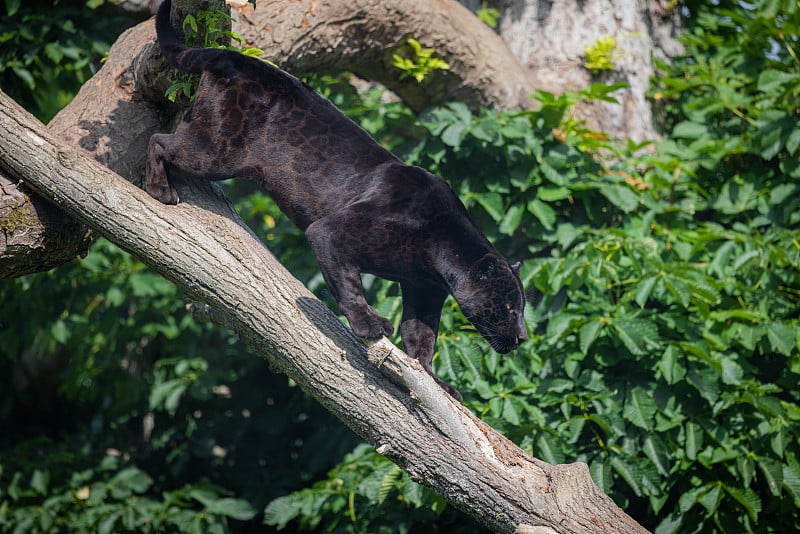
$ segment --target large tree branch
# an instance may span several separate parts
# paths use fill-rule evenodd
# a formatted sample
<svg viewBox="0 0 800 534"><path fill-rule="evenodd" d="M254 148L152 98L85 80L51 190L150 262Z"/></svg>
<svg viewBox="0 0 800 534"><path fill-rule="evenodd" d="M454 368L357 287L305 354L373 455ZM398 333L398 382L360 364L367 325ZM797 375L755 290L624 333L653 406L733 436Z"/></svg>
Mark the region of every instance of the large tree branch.
<svg viewBox="0 0 800 534"><path fill-rule="evenodd" d="M494 107L502 109L530 107L533 102L529 97L535 88L526 69L498 35L455 0L353 0L346 2L331 0L304 0L297 2L259 1L255 12L238 14L234 29L249 42L264 50L267 57L279 62L285 70L303 72L335 68L349 70L389 87L416 111L451 99L464 102L474 110L484 107ZM392 66L392 56L412 36L450 64L447 71L432 71L420 85L412 78L400 79L401 71Z"/></svg>
<svg viewBox="0 0 800 534"><path fill-rule="evenodd" d="M74 221L61 211L0 170L0 278L17 277L31 272L47 270L68 261L85 252L92 241L91 234L86 227Z"/></svg>
<svg viewBox="0 0 800 534"><path fill-rule="evenodd" d="M48 125L49 130L71 144L81 147L102 163L134 183L139 182L144 173L146 148L150 136L158 129L166 128L162 111L157 104L168 86L166 73L153 38L152 22L145 22L123 33L112 48L106 63L81 89L69 106L63 109ZM49 269L71 260L85 252L89 242L85 227L71 220L68 215L6 176L2 183L2 196L0 200L0 279ZM68 229L75 235L68 237L63 233Z"/></svg>
<svg viewBox="0 0 800 534"><path fill-rule="evenodd" d="M498 532L513 532L520 524L545 528L537 532L645 532L593 484L585 464L552 466L531 457L491 429L437 388L422 368L385 341L372 348L373 361L398 369L404 388L386 379L376 367L369 364L365 347L306 288L285 271L237 216L231 205L212 183L178 184L183 202L177 206L164 206L87 155L61 141L0 92L0 165L72 216L143 260L185 290L191 297L209 305L277 369L287 374L368 442L456 506Z"/></svg>

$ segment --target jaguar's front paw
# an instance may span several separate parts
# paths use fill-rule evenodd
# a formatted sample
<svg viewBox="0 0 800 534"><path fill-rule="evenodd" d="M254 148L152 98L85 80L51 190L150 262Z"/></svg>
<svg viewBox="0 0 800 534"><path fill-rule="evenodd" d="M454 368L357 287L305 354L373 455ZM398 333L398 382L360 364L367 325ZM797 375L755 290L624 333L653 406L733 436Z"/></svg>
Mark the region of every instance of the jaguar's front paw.
<svg viewBox="0 0 800 534"><path fill-rule="evenodd" d="M179 201L179 197L177 191L173 188L169 186L163 186L154 184L146 186L146 191L154 198L158 200L164 204L173 205L177 204Z"/></svg>
<svg viewBox="0 0 800 534"><path fill-rule="evenodd" d="M378 339L384 336L390 336L395 331L390 321L373 313L362 316L354 320L350 320L350 324L353 331L359 338L368 339Z"/></svg>
<svg viewBox="0 0 800 534"><path fill-rule="evenodd" d="M449 395L453 397L456 401L461 402L463 401L463 397L460 392L434 375L432 375L435 380Z"/></svg>

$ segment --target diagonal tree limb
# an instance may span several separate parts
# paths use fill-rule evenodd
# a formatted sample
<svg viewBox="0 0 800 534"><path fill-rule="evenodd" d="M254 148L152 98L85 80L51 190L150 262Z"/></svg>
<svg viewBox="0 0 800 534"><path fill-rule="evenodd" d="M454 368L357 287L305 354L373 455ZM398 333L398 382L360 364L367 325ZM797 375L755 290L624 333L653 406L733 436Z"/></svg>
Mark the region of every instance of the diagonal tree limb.
<svg viewBox="0 0 800 534"><path fill-rule="evenodd" d="M393 370L392 381L368 361L367 350L354 335L271 255L237 216L232 206L213 183L178 184L183 202L175 207L162 205L91 157L60 140L6 96L0 92L0 166L67 213L130 252L181 287L188 295L218 311L219 316L277 369L285 373L379 451L451 503L497 532L512 532L522 525L540 529L532 532L586 533L607 532L646 532L594 485L584 463L553 466L531 457L482 422L438 388L419 366L385 340L372 347L372 359Z"/></svg>

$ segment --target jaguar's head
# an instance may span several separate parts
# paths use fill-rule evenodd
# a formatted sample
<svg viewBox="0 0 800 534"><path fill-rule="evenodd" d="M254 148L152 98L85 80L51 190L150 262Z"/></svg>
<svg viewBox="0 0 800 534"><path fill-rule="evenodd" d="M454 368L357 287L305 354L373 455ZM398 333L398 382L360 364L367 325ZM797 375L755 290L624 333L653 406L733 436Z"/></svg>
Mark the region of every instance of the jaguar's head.
<svg viewBox="0 0 800 534"><path fill-rule="evenodd" d="M456 298L466 317L498 353L506 353L514 349L527 339L527 332L523 316L525 303L525 295L519 276L519 263L512 265L498 253L489 253L469 268L467 276L459 290Z"/></svg>

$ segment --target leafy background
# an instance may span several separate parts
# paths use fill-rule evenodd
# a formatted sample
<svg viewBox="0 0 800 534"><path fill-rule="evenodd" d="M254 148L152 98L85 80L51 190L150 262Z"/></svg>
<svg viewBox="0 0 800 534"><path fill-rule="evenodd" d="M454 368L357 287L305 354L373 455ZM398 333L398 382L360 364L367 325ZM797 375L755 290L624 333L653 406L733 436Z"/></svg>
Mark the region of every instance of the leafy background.
<svg viewBox="0 0 800 534"><path fill-rule="evenodd" d="M379 89L356 92L345 73L308 76L308 80L394 152L447 178L501 252L523 261L523 280L532 301L525 312L531 337L518 352L502 357L490 351L451 300L445 305L435 365L440 375L464 392L466 406L528 451L552 463L586 461L597 484L646 527L657 532L787 532L800 530L800 327L800 210L798 5L790 1L685 3L685 55L660 66L650 94L665 130L662 142L639 145L585 129L570 110L581 99L612 99L615 87L599 84L579 93L533 95L542 105L538 112L471 112L456 102L415 115L398 103L386 103ZM0 417L8 431L0 435L0 530L13 532L246 531L277 528L323 532L477 532L482 530L365 445L282 375L273 374L229 332L192 318L179 290L112 245L101 239L84 259L46 273L0 282ZM0 57L0 85L46 121L91 72L113 35L101 40L97 28L121 28L94 13L98 2L64 10L45 34L35 8L7 0ZM228 185L242 215L297 277L332 304L303 237L264 195L241 182ZM399 321L399 297L395 286L367 277L370 298L386 316Z"/></svg>

